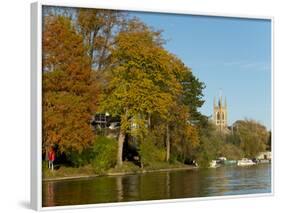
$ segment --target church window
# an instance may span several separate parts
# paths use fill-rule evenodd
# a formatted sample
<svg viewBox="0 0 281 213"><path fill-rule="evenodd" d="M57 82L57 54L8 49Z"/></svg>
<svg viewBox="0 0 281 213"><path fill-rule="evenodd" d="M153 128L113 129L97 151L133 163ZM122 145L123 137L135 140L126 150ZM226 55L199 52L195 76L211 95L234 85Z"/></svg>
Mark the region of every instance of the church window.
<svg viewBox="0 0 281 213"><path fill-rule="evenodd" d="M217 120L220 120L220 114L221 113L217 112Z"/></svg>

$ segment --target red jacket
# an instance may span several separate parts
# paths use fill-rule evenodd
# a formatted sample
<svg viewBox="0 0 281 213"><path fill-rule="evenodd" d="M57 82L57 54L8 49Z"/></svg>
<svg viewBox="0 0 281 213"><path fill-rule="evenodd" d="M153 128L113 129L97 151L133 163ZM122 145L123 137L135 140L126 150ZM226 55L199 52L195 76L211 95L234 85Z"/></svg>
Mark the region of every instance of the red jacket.
<svg viewBox="0 0 281 213"><path fill-rule="evenodd" d="M55 153L52 149L52 151L49 151L48 154L48 160L50 161L54 161L55 159Z"/></svg>

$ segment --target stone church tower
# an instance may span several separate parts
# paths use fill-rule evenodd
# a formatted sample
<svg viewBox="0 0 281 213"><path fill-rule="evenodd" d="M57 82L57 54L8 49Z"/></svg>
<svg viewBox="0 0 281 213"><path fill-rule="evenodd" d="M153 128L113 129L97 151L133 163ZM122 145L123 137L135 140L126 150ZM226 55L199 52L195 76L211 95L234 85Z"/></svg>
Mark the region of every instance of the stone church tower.
<svg viewBox="0 0 281 213"><path fill-rule="evenodd" d="M214 98L213 111L213 120L215 124L218 128L221 131L226 129L227 127L227 108L226 97L224 103L224 105L222 101L222 96L220 96L219 99L218 103L216 103L216 98Z"/></svg>

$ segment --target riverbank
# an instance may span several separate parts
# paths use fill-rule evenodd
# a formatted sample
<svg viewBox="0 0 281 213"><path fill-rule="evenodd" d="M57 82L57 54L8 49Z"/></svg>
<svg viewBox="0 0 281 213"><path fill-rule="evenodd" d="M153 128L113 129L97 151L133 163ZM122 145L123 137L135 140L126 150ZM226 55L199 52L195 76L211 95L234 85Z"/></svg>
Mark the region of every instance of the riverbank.
<svg viewBox="0 0 281 213"><path fill-rule="evenodd" d="M179 164L170 164L166 163L156 164L155 165L143 168L140 168L133 164L128 162L124 162L123 166L121 167L112 168L99 174L94 172L93 168L89 165L82 167L78 168L66 167L61 167L57 170L51 171L46 168L43 168L43 181L58 181L63 180L82 179L86 179L103 176L115 176L126 175L139 174L157 172L175 171L197 169L197 166L186 165L178 163Z"/></svg>

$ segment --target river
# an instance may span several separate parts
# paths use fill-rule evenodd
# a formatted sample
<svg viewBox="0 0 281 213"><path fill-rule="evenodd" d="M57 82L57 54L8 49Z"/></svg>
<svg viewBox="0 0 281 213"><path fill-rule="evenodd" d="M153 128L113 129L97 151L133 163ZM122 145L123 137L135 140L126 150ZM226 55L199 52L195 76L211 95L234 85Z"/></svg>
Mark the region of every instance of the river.
<svg viewBox="0 0 281 213"><path fill-rule="evenodd" d="M43 181L43 207L51 206L74 205L103 203L133 201L155 200L166 199L185 198L214 196L237 195L267 193L271 193L271 164L260 164L255 166L245 167L229 166L216 168L187 170L163 172L157 172L141 174L118 176L104 176L88 179L53 181Z"/></svg>

